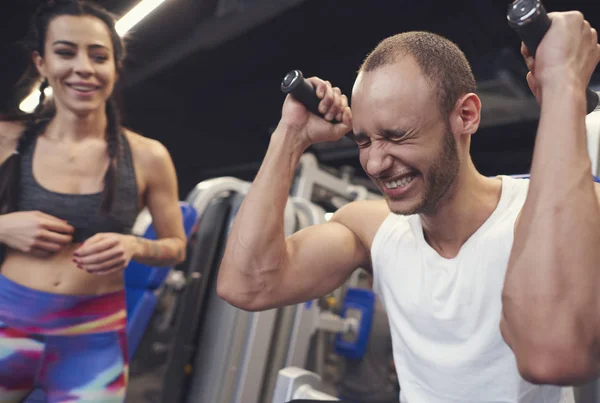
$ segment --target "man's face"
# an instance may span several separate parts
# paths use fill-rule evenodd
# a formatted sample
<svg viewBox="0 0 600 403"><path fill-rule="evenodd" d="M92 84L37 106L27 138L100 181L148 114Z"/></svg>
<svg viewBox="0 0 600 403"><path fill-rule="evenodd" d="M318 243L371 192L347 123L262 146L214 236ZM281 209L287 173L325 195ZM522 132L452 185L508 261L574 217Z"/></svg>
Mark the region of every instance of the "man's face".
<svg viewBox="0 0 600 403"><path fill-rule="evenodd" d="M397 214L434 214L439 202L451 188L459 171L460 163L456 140L448 125L447 119L440 114L434 91L422 75L418 66L411 57L404 57L400 61L369 72L361 72L355 84L352 97L353 129L360 152L360 161L364 170L384 194L391 211Z"/></svg>

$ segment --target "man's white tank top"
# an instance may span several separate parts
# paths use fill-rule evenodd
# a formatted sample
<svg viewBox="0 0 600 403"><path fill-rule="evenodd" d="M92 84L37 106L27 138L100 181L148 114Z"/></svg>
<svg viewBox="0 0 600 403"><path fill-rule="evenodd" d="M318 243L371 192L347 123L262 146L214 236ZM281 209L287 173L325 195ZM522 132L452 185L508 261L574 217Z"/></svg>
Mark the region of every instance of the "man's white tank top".
<svg viewBox="0 0 600 403"><path fill-rule="evenodd" d="M502 176L502 189L499 203L489 218L465 243L456 257L451 259L443 258L425 241L419 215L403 216L391 214L385 219L375 236L371 249L374 277L374 289L388 313L393 343L394 359L401 388L400 399L401 403L574 403L573 388L534 385L523 380L518 371L514 354L502 338L499 328L501 312L501 294L513 240L515 220L525 201L529 180Z"/></svg>

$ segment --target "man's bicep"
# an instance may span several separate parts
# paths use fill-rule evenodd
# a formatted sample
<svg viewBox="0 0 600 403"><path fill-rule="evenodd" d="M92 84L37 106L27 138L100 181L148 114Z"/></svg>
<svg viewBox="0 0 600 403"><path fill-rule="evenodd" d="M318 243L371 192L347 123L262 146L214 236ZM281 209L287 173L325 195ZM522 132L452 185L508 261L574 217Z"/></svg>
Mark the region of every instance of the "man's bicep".
<svg viewBox="0 0 600 403"><path fill-rule="evenodd" d="M286 291L290 297L294 297L292 303L302 302L328 294L340 286L351 274L355 269L369 263L369 253L361 241L349 228L337 222L328 222L328 223L312 226L301 230L287 238L286 242L287 252L282 272L281 289Z"/></svg>

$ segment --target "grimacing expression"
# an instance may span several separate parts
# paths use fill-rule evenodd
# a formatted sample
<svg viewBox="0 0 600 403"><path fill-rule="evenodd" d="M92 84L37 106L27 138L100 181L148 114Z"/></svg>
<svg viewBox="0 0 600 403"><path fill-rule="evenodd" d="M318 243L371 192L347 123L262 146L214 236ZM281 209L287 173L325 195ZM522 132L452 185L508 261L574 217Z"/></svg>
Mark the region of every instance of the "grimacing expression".
<svg viewBox="0 0 600 403"><path fill-rule="evenodd" d="M103 107L112 93L118 75L114 55L114 50L109 29L103 21L93 16L73 16L65 15L53 18L48 27L44 51L44 55L34 54L34 61L41 75L46 78L53 90L53 94L56 104L73 112L78 115L85 114Z"/></svg>
<svg viewBox="0 0 600 403"><path fill-rule="evenodd" d="M399 61L368 72L361 72L356 81L352 96L353 132L359 148L360 160L363 169L383 193L390 209L393 213L405 215L435 213L438 203L451 188L458 174L460 162L456 141L446 119L442 117L433 90L412 58L406 57Z"/></svg>

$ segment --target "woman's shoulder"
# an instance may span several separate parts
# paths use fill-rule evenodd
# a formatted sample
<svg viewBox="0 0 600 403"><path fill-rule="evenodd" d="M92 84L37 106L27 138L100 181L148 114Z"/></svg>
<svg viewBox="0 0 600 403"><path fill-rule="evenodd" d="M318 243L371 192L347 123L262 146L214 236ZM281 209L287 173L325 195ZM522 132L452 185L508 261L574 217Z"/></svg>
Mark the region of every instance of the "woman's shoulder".
<svg viewBox="0 0 600 403"><path fill-rule="evenodd" d="M130 146L133 157L136 161L139 161L142 165L150 167L154 166L158 163L162 163L170 161L170 154L166 147L159 141L142 135L131 130L124 128L124 134Z"/></svg>

